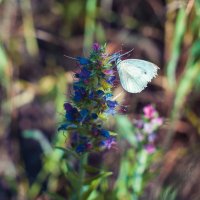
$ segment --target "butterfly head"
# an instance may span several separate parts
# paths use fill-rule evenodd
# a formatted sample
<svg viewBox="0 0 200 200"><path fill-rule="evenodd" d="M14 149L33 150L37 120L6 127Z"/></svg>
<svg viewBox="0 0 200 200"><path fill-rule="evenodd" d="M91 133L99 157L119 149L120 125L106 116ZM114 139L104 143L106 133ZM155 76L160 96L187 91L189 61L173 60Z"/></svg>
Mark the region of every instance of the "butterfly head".
<svg viewBox="0 0 200 200"><path fill-rule="evenodd" d="M113 54L112 54L109 61L111 64L111 62L115 62L117 64L121 59L120 60L121 56L120 52L118 52Z"/></svg>
<svg viewBox="0 0 200 200"><path fill-rule="evenodd" d="M119 52L112 54L110 59L109 62L115 62L116 66L117 65L121 62L121 58L126 55L132 52L134 49L131 50L123 54L120 53L122 52Z"/></svg>

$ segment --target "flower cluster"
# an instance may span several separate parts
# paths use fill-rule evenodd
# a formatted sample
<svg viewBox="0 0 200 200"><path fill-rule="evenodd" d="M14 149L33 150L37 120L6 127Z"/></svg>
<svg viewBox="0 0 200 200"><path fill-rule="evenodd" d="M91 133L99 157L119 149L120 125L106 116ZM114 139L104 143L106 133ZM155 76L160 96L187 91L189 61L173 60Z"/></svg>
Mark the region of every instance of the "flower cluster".
<svg viewBox="0 0 200 200"><path fill-rule="evenodd" d="M115 78L112 62L113 57L106 54L105 51L106 47L95 43L91 52L90 56L88 58L78 57L76 58L79 64L80 70L74 75L75 79L73 86L73 93L71 98L71 102L67 102L64 104L65 114L65 118L63 122L58 129L59 130L67 131L70 135L70 139L71 147L78 153L82 153L90 151L98 151L104 149L109 149L116 144L115 137L114 133L103 128L103 124L104 120L107 120L108 116L115 114L118 103L112 100L112 89L116 76Z"/></svg>
<svg viewBox="0 0 200 200"><path fill-rule="evenodd" d="M156 110L153 105L148 105L143 108L143 111L144 113L141 118L142 119L134 120L135 130L135 134L140 147L141 145L147 150L148 153L153 153L156 149L154 142L155 143L156 136L156 132L158 129L163 123L163 118L161 118Z"/></svg>

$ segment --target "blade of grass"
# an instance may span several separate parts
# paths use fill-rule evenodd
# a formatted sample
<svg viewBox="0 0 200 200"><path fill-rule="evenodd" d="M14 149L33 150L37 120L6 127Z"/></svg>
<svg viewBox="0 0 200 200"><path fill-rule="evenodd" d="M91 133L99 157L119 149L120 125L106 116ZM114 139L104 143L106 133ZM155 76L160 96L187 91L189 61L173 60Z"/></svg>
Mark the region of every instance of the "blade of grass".
<svg viewBox="0 0 200 200"><path fill-rule="evenodd" d="M85 22L84 39L83 45L84 47L84 52L89 52L89 51L91 48L92 44L94 40L94 37L96 25L96 21L95 16L96 18L96 12L97 0L87 0L86 5L86 15Z"/></svg>
<svg viewBox="0 0 200 200"><path fill-rule="evenodd" d="M39 50L38 49L38 45L37 43L35 30L34 26L34 22L32 14L31 4L30 0L20 0L21 11L22 11L23 24L24 38L25 36L26 46L28 51L31 56L35 56L37 55Z"/></svg>
<svg viewBox="0 0 200 200"><path fill-rule="evenodd" d="M169 85L171 89L175 88L176 82L176 69L178 61L181 51L181 46L183 39L184 34L186 29L187 15L185 8L183 6L178 12L175 27L175 29L173 41L171 53L171 56L169 62L167 66L167 76Z"/></svg>

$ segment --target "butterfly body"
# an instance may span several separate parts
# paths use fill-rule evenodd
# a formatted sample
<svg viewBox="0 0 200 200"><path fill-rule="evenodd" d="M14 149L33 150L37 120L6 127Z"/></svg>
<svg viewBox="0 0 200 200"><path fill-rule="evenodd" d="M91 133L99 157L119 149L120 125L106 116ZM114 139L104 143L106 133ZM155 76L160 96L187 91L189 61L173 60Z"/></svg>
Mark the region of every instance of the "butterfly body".
<svg viewBox="0 0 200 200"><path fill-rule="evenodd" d="M138 59L127 59L122 61L120 60L117 61L117 68L119 75L120 81L122 85L123 88L127 91L131 93L138 93L142 91L152 79L152 78L156 76L157 74L158 67L154 64L150 62Z"/></svg>

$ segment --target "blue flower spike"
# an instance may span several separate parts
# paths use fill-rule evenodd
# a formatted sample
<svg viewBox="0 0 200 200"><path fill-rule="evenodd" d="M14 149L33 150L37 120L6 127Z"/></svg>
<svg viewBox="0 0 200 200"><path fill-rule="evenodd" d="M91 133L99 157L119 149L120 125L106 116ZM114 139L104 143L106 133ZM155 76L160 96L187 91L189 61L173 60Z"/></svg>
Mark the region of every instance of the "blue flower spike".
<svg viewBox="0 0 200 200"><path fill-rule="evenodd" d="M68 57L77 60L80 65L80 70L74 75L76 79L73 85L73 90L71 98L69 104L68 102L64 103L65 117L63 122L58 129L60 131L66 131L69 135L71 147L76 153L81 154L88 152L94 152L112 148L116 144L116 140L114 136L111 136L109 130L103 128L104 121L108 119L109 115L114 115L116 112L116 108L118 105L117 101L112 100L113 95L112 92L114 82L116 78L114 74L114 65L113 61L115 61L120 57L119 53L111 55L106 54L106 45L102 46L97 43L94 43L89 58L79 57L74 58L67 56Z"/></svg>

